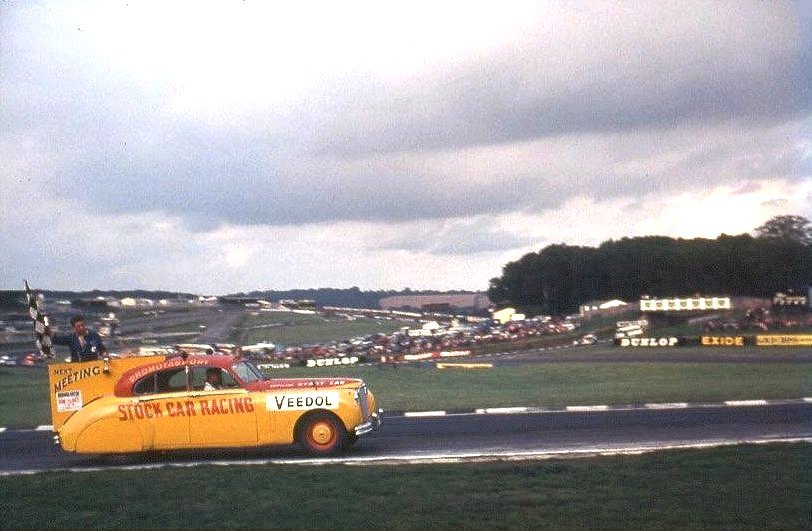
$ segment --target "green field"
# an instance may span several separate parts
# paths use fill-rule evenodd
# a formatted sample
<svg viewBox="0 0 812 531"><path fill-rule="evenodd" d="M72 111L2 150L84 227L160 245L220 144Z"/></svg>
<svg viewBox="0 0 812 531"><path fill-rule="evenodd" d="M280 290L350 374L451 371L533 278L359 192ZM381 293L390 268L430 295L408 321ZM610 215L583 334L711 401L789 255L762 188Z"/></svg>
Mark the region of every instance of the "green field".
<svg viewBox="0 0 812 531"><path fill-rule="evenodd" d="M673 451L647 455L534 461L408 466L352 466L330 465L309 467L285 465L177 468L150 470L67 473L63 472L0 478L0 491L5 492L0 527L27 528L221 527L434 528L498 527L502 528L727 529L809 529L812 525L812 446L804 444L745 446L696 451Z"/></svg>
<svg viewBox="0 0 812 531"><path fill-rule="evenodd" d="M239 344L252 344L260 342L271 342L283 345L298 345L345 340L357 336L362 336L377 333L391 333L404 326L416 326L413 321L385 320L366 318L360 318L349 320L337 317L329 318L319 315L298 314L290 312L262 312L255 315L247 314L238 328L229 336L229 341Z"/></svg>
<svg viewBox="0 0 812 531"><path fill-rule="evenodd" d="M297 368L277 370L270 373L274 377L311 376L339 376L364 378L378 398L379 406L389 411L450 409L469 409L485 407L620 404L653 402L714 401L746 399L797 398L812 396L812 363L671 363L611 362L575 363L562 361L554 363L530 363L496 366L491 369L437 369L432 365L374 366L349 366L334 368ZM21 427L50 423L45 371L40 369L0 368L0 426Z"/></svg>
<svg viewBox="0 0 812 531"><path fill-rule="evenodd" d="M647 402L716 401L742 399L798 398L812 395L812 364L702 363L573 363L560 362L497 366L492 369L436 369L431 366L369 367L348 368L298 369L292 372L274 371L273 376L280 374L324 376L343 375L363 378L379 398L380 406L391 411L521 406L552 406L643 403Z"/></svg>
<svg viewBox="0 0 812 531"><path fill-rule="evenodd" d="M28 427L51 423L46 371L40 368L6 367L0 367L0 427Z"/></svg>

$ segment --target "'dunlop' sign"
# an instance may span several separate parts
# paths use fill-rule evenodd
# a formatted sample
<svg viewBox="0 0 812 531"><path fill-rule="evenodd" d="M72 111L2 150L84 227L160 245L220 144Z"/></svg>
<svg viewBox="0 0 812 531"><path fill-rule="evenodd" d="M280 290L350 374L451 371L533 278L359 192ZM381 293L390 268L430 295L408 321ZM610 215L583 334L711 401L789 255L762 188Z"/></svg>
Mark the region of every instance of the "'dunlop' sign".
<svg viewBox="0 0 812 531"><path fill-rule="evenodd" d="M675 346L679 344L679 339L675 337L643 337L641 338L621 338L618 343L620 347L664 347Z"/></svg>

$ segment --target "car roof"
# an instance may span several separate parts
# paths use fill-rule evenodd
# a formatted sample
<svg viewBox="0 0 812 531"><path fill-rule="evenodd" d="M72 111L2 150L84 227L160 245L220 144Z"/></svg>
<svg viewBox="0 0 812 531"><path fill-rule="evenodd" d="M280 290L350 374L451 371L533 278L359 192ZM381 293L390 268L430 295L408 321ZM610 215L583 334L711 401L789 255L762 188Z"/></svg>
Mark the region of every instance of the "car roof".
<svg viewBox="0 0 812 531"><path fill-rule="evenodd" d="M124 373L116 384L114 391L116 396L131 396L133 386L144 377L166 369L179 368L186 366L193 366L216 367L223 369L229 368L238 359L231 356L221 355L178 355L170 357L158 362L154 362L132 368Z"/></svg>

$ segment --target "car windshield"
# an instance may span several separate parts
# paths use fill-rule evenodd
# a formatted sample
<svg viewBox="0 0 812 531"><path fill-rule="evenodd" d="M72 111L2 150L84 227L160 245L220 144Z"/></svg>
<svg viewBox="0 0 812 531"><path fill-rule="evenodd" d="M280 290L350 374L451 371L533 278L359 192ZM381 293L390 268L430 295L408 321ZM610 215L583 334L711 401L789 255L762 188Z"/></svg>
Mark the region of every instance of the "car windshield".
<svg viewBox="0 0 812 531"><path fill-rule="evenodd" d="M265 378L262 372L250 362L246 361L240 361L232 366L233 371L240 379L244 383L252 383L260 380L264 380Z"/></svg>

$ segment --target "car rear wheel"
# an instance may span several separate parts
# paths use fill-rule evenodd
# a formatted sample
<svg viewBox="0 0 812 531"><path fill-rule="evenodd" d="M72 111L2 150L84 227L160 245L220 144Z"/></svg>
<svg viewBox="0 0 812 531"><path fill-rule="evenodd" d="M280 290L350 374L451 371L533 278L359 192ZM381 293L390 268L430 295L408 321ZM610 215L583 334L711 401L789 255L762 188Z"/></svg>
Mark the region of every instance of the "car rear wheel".
<svg viewBox="0 0 812 531"><path fill-rule="evenodd" d="M334 416L327 413L315 413L305 419L299 431L298 441L309 454L320 456L337 454L343 447L343 444L346 439L347 435L346 431L340 420Z"/></svg>

